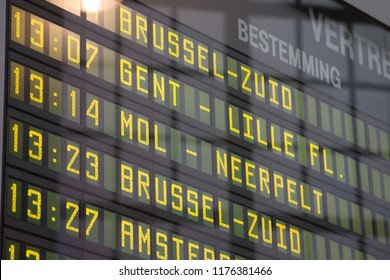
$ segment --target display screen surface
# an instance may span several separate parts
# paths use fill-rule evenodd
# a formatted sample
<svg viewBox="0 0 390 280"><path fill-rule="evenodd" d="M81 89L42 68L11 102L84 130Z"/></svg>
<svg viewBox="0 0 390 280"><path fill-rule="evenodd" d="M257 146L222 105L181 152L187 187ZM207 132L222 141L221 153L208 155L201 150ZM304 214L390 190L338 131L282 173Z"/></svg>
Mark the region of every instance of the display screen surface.
<svg viewBox="0 0 390 280"><path fill-rule="evenodd" d="M386 28L357 14L351 9L333 1L321 1L319 6L278 1L268 7L267 18L247 0L240 11L230 2L224 7L201 0L197 9L188 1L173 5L175 1L101 1L99 9L93 10L81 0L47 1L29 1L13 0L7 6L6 70L4 96L4 151L2 177L2 259L322 259L390 259L390 115L386 109L390 104L390 34ZM280 21L280 10L287 14L285 21ZM296 25L291 35L291 22Z"/></svg>

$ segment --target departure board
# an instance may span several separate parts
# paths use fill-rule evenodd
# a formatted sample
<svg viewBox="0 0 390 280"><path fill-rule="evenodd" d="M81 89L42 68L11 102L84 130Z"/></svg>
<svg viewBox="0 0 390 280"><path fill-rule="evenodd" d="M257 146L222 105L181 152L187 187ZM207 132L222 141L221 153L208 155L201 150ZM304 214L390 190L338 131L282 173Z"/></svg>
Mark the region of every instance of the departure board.
<svg viewBox="0 0 390 280"><path fill-rule="evenodd" d="M1 0L5 8L4 77L1 90L2 153L1 160L1 259L151 259L166 260L303 259L390 259L390 29L337 0L309 1L250 1L58 0Z"/></svg>

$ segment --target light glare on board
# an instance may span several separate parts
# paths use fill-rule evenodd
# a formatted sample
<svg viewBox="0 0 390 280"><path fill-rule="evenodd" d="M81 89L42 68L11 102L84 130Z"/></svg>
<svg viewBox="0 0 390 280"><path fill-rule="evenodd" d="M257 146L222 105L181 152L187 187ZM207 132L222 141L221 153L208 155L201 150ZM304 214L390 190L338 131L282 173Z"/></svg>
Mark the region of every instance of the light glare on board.
<svg viewBox="0 0 390 280"><path fill-rule="evenodd" d="M82 0L82 7L84 11L89 12L98 12L101 6L101 0Z"/></svg>

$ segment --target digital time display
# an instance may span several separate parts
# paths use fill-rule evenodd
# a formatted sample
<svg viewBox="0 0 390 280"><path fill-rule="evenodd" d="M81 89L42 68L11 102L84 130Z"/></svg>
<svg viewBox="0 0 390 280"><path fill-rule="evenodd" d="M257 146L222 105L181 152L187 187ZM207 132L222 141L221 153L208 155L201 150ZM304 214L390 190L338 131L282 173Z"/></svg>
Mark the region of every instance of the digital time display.
<svg viewBox="0 0 390 280"><path fill-rule="evenodd" d="M5 249L7 250L5 254L5 259L10 260L17 260L21 259L30 260L57 260L74 259L69 257L47 250L34 246L29 245L25 243L16 241L11 239L5 239Z"/></svg>
<svg viewBox="0 0 390 280"><path fill-rule="evenodd" d="M81 0L51 1L32 1L12 0L7 9L9 17L6 50L7 66L4 119L4 139L5 143L2 216L2 256L6 259L55 259L86 258L173 259L385 259L390 257L390 160L389 124L356 109L354 104L330 98L315 89L270 68L247 53L234 49L171 19L144 4L133 1L103 1L99 11L83 11ZM9 232L28 231L32 235L24 240L11 236ZM321 74L327 80L330 76L323 67ZM64 245L59 252L51 243ZM41 238L42 242L35 242L32 236Z"/></svg>
<svg viewBox="0 0 390 280"><path fill-rule="evenodd" d="M12 9L12 20L11 25L13 30L11 40L16 42L45 55L67 64L78 69L80 68L80 36L40 17L13 6Z"/></svg>

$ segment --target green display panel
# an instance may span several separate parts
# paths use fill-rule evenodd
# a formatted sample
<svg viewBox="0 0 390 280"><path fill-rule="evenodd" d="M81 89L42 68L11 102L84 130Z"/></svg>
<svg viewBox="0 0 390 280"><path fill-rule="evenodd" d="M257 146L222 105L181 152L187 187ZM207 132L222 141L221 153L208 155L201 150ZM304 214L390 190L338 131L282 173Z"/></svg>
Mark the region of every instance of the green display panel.
<svg viewBox="0 0 390 280"><path fill-rule="evenodd" d="M361 91L388 91L390 75L388 43L378 47L375 38L367 39L368 48L342 38L337 52L353 61L348 69L356 68L356 79L342 80L344 70L324 48L336 49L333 41L315 50L304 45L297 48L271 34L279 34L278 28L269 33L249 21L251 13L244 8L240 17L227 16L226 26L235 28L222 41L214 25L205 31L201 17L181 17L189 1L177 4L178 18L167 17L165 8L159 8L149 1L100 1L99 10L90 10L83 0L45 1L12 0L7 3L6 66L3 119L3 134L1 227L2 259L66 259L70 258L139 259L390 259L390 117L379 109L390 98L373 94L369 101ZM322 41L321 16L327 20L335 16L326 9L289 5L276 0L275 8L284 7L288 16L295 19L298 9L314 29L313 41ZM347 19L368 22L338 3L323 0L324 7L335 5L350 15ZM295 67L296 73L259 55L256 50ZM367 52L366 62L351 51L361 48ZM350 34L341 18L340 37ZM373 27L387 34L388 30L371 21ZM370 81L374 74L381 77L375 85ZM201 1L200 7L216 8ZM250 1L243 1L243 7L250 7ZM369 74L361 69L367 63ZM233 1L227 1L227 7L234 6Z"/></svg>

